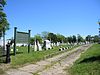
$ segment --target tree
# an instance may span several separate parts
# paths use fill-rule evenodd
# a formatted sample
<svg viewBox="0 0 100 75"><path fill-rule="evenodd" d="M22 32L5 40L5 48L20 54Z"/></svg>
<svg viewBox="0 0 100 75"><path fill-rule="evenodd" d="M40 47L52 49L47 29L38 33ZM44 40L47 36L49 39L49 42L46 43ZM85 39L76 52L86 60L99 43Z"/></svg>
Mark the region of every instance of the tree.
<svg viewBox="0 0 100 75"><path fill-rule="evenodd" d="M54 43L58 42L57 41L57 37L56 34L52 33L48 33L48 35L47 39Z"/></svg>
<svg viewBox="0 0 100 75"><path fill-rule="evenodd" d="M97 35L93 36L93 42L96 43L94 42L99 42L99 37L100 36Z"/></svg>
<svg viewBox="0 0 100 75"><path fill-rule="evenodd" d="M40 42L38 43L42 43L42 38L40 34L38 34L34 36L34 41L37 40Z"/></svg>
<svg viewBox="0 0 100 75"><path fill-rule="evenodd" d="M4 0L0 0L0 37L2 37L3 33L7 30L9 29L9 24L6 18L6 14L3 12L3 8L6 4L6 1Z"/></svg>
<svg viewBox="0 0 100 75"><path fill-rule="evenodd" d="M83 37L80 37L82 36L78 34L77 38L78 42L79 43L84 41Z"/></svg>
<svg viewBox="0 0 100 75"><path fill-rule="evenodd" d="M64 43L62 42L66 43L67 42L67 38L63 35L59 34L55 35L57 36L57 41L61 43Z"/></svg>
<svg viewBox="0 0 100 75"><path fill-rule="evenodd" d="M32 44L33 45L35 40L34 36L33 38L32 36L30 39L30 44Z"/></svg>
<svg viewBox="0 0 100 75"><path fill-rule="evenodd" d="M41 33L41 35L43 39L47 39L48 35L49 32L44 31L44 32Z"/></svg>
<svg viewBox="0 0 100 75"><path fill-rule="evenodd" d="M77 40L76 41L76 36L74 34L72 37L72 41L74 44Z"/></svg>
<svg viewBox="0 0 100 75"><path fill-rule="evenodd" d="M87 35L89 36L86 36L86 41L90 42L91 40L91 35Z"/></svg>
<svg viewBox="0 0 100 75"><path fill-rule="evenodd" d="M57 34L57 38L58 42L62 43L66 43L67 42L67 38L63 35L59 34Z"/></svg>
<svg viewBox="0 0 100 75"><path fill-rule="evenodd" d="M73 40L72 36L71 36L67 38L69 43L72 43L73 41Z"/></svg>
<svg viewBox="0 0 100 75"><path fill-rule="evenodd" d="M38 43L42 43L42 36L41 38L40 34L36 34L35 36L30 38L30 43L33 45L36 40L40 42Z"/></svg>

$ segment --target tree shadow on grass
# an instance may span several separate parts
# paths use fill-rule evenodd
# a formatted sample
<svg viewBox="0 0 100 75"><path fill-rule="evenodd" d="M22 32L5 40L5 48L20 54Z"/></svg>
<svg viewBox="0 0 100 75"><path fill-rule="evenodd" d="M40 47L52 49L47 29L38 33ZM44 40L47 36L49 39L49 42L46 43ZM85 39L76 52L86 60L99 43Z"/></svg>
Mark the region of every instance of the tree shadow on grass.
<svg viewBox="0 0 100 75"><path fill-rule="evenodd" d="M91 62L98 61L100 62L100 56L94 56L92 57L83 59L83 60L78 63L87 63Z"/></svg>

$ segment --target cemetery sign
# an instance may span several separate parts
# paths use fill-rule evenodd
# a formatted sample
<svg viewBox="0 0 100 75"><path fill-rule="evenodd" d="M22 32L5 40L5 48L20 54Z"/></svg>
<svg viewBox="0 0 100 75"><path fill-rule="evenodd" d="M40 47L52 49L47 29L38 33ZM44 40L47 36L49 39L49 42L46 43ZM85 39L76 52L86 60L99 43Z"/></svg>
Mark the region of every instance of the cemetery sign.
<svg viewBox="0 0 100 75"><path fill-rule="evenodd" d="M21 32L17 31L17 27L15 27L14 30L14 55L16 55L16 43L21 43L28 44L28 54L30 51L30 31L32 30L28 30L28 34L27 32Z"/></svg>
<svg viewBox="0 0 100 75"><path fill-rule="evenodd" d="M29 34L30 33L22 32L17 31L16 36L16 43L27 43L28 45L28 40Z"/></svg>

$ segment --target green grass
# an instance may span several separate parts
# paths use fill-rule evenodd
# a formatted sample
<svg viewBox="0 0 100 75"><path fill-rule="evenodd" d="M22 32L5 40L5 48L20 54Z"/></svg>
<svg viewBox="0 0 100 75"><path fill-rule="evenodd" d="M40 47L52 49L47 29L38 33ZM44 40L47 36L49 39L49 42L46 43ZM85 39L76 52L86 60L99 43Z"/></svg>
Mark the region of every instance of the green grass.
<svg viewBox="0 0 100 75"><path fill-rule="evenodd" d="M17 53L16 56L13 56L13 55L11 56L11 65L12 67L20 66L26 64L26 63L36 63L36 62L41 60L44 59L45 56L49 56L50 55L53 54L54 57L56 55L64 52L63 51L59 51L59 47L54 47L53 49L50 50L43 50L43 51L33 51L31 47L31 52L29 53L27 52L27 47L17 47L18 51ZM58 51L59 53L57 53ZM66 46L68 46L66 45ZM56 53L57 53L57 54Z"/></svg>
<svg viewBox="0 0 100 75"><path fill-rule="evenodd" d="M20 52L16 52L20 54L16 54L16 56L11 56L12 62L11 60L11 65L15 65L14 66L18 65L22 65L28 62L30 62L34 63L42 59L43 59L44 56L51 53L56 51L57 49L58 48L54 48L54 50L50 50L38 51L32 51L29 53L27 53L27 48L23 47L24 48L21 47L19 48ZM23 52L23 53L19 53L21 52Z"/></svg>
<svg viewBox="0 0 100 75"><path fill-rule="evenodd" d="M69 71L71 75L100 75L100 44L95 44L90 48L89 48L86 52L81 55L80 59L78 59L75 63L70 69Z"/></svg>
<svg viewBox="0 0 100 75"><path fill-rule="evenodd" d="M6 60L4 59L6 58L2 57L3 51L2 53L2 48L0 46L0 65L3 61L3 59Z"/></svg>
<svg viewBox="0 0 100 75"><path fill-rule="evenodd" d="M2 48L0 46L0 67L1 65L1 64L3 61L1 55L2 57ZM0 69L0 75L4 74L5 73L3 69L1 68Z"/></svg>
<svg viewBox="0 0 100 75"><path fill-rule="evenodd" d="M0 67L0 75L5 73Z"/></svg>

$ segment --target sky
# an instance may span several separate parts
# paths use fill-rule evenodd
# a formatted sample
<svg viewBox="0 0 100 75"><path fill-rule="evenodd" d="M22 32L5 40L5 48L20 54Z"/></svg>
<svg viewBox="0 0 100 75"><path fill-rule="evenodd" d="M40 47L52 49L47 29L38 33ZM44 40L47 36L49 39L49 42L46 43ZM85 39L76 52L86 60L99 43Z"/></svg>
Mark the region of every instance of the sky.
<svg viewBox="0 0 100 75"><path fill-rule="evenodd" d="M17 30L20 31L24 32L28 32L28 30L31 30L31 36L33 36L38 33L40 33L44 31L56 33L59 33L65 36L75 35L79 34L83 36L90 35L98 35L98 28L99 26L97 22L98 22L98 19L100 19L100 0L7 0L7 4L4 8L4 12L6 13L8 21L10 25L10 29L6 32L6 37L7 39L13 37L14 31L14 27L17 27Z"/></svg>

